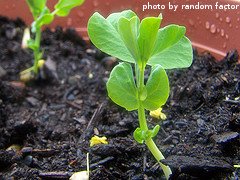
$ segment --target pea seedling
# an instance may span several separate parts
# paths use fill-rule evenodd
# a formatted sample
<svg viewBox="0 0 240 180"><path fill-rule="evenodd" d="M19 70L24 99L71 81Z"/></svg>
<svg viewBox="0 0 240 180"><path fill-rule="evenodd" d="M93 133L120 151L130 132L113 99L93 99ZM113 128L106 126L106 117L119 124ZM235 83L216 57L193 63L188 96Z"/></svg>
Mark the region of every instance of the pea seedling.
<svg viewBox="0 0 240 180"><path fill-rule="evenodd" d="M42 53L40 49L41 33L41 29L43 25L46 25L51 23L54 19L55 15L62 17L68 16L68 15L72 9L73 8L80 5L85 1L83 0L59 0L57 4L54 6L54 10L55 11L51 12L50 11L46 4L48 0L26 0L34 19L34 20L31 26L31 32L35 35L35 39L29 39L27 43L28 47L33 50L34 56L34 66L21 72L21 77L19 78L24 80L22 81L27 81L37 77L39 68L43 65L44 61L40 61L42 58L43 53Z"/></svg>
<svg viewBox="0 0 240 180"><path fill-rule="evenodd" d="M122 12L109 15L106 19L97 12L92 15L88 23L88 30L89 36L93 44L102 51L123 61L113 68L107 83L107 88L108 94L112 101L129 111L138 110L139 123L140 127L135 130L133 135L136 141L140 143L145 143L155 158L160 164L166 177L169 178L172 169L160 162L164 157L154 142L152 138L156 136L161 126L157 125L152 129L149 129L147 123L145 115L145 110L153 111L164 105L168 99L169 93L169 82L165 69L182 68L191 66L192 60L192 48L191 43L185 36L186 29L182 26L174 25L169 25L163 28L159 29L162 18L161 14L157 17L150 17L144 18L141 22L136 14L132 10L127 10ZM147 65L151 66L151 72L145 84L144 72ZM134 73L132 67L130 63L134 64Z"/></svg>

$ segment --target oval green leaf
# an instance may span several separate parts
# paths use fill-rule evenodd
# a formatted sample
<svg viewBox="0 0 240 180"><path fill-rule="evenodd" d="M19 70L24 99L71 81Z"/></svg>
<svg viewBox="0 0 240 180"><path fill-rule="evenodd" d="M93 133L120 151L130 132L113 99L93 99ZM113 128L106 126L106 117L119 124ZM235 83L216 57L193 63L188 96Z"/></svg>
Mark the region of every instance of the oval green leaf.
<svg viewBox="0 0 240 180"><path fill-rule="evenodd" d="M114 28L118 31L118 25L119 19L123 17L129 20L134 17L136 16L137 18L137 15L131 10L123 10L125 11L110 14L106 19L107 21L111 23Z"/></svg>
<svg viewBox="0 0 240 180"><path fill-rule="evenodd" d="M192 47L191 43L184 35L187 29L183 26L176 25L172 24L174 25L169 25L159 30L157 36L157 40L156 40L153 52L147 64L152 66L157 64L162 66L165 69L181 68L188 67L191 65L193 56L192 53Z"/></svg>
<svg viewBox="0 0 240 180"><path fill-rule="evenodd" d="M132 55L135 60L140 60L140 56L139 49L137 41L138 34L140 21L138 17L136 16L135 16L130 19L124 18L126 17L121 17L118 22L118 29L119 33L121 36L124 42L126 47L127 47L129 51Z"/></svg>
<svg viewBox="0 0 240 180"><path fill-rule="evenodd" d="M184 35L186 31L186 28L183 26L181 26L173 24L160 29L158 32L154 48L152 55L156 54L172 46L178 42Z"/></svg>
<svg viewBox="0 0 240 180"><path fill-rule="evenodd" d="M184 36L175 44L152 56L149 60L147 64L151 66L158 64L162 66L165 69L184 68L188 67L192 64L193 56L192 46L191 43L188 38Z"/></svg>
<svg viewBox="0 0 240 180"><path fill-rule="evenodd" d="M132 68L130 64L128 63L121 63L116 66L113 69L110 75L110 77L107 83L107 87L108 95L111 99L114 102L120 106L130 111L138 109L139 105L138 98L137 100L137 95L138 95L136 86L134 80Z"/></svg>
<svg viewBox="0 0 240 180"><path fill-rule="evenodd" d="M46 4L46 0L27 0L27 3L34 17L35 20L39 15L40 15L44 8Z"/></svg>
<svg viewBox="0 0 240 180"><path fill-rule="evenodd" d="M94 13L91 17L88 22L88 33L91 41L97 48L106 53L119 59L127 62L134 63L134 59L131 54L128 50L126 46L117 30L111 23L98 13Z"/></svg>
<svg viewBox="0 0 240 180"><path fill-rule="evenodd" d="M165 104L168 98L169 94L169 84L168 77L165 71L160 65L155 65L157 66L152 67L152 70L148 80L146 84L147 93L147 97L143 103L144 108L148 110L155 110Z"/></svg>
<svg viewBox="0 0 240 180"><path fill-rule="evenodd" d="M55 8L56 15L63 17L67 16L74 7L79 6L85 1L83 0L59 0L57 4L56 4L54 8Z"/></svg>
<svg viewBox="0 0 240 180"><path fill-rule="evenodd" d="M147 17L141 21L139 32L138 43L141 55L141 60L146 64L152 54L156 39L157 35L160 25L162 19L160 18L162 17Z"/></svg>

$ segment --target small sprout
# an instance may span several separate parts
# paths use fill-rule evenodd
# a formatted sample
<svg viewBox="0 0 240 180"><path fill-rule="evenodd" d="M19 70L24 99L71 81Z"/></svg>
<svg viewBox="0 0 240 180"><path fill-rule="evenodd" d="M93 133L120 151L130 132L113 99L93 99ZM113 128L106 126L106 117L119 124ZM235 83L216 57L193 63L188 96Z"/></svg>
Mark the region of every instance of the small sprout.
<svg viewBox="0 0 240 180"><path fill-rule="evenodd" d="M86 171L82 171L74 173L70 178L70 180L89 180L90 173L89 158L89 153L87 153L87 170Z"/></svg>
<svg viewBox="0 0 240 180"><path fill-rule="evenodd" d="M66 17L74 7L79 6L85 1L83 0L58 0L58 1L54 7L54 11L51 12L49 8L47 6L47 0L26 0L26 1L31 12L33 16L34 21L31 25L31 33L33 34L34 38L33 40L30 35L29 28L25 29L23 38L22 43L22 48L27 48L27 47L33 50L34 58L34 63L32 67L27 69L27 70L20 73L20 80L27 82L33 80L37 78L39 73L39 68L41 68L43 64L38 62L42 60L43 53L41 50L40 44L41 40L42 28L45 25L51 24L56 16L62 17Z"/></svg>
<svg viewBox="0 0 240 180"><path fill-rule="evenodd" d="M20 73L20 80L23 82L28 82L34 79L35 77L34 73L33 72L33 67L29 68L21 72ZM38 61L38 66L37 64L38 69L40 69L44 66L45 62L46 61L42 59Z"/></svg>
<svg viewBox="0 0 240 180"><path fill-rule="evenodd" d="M162 108L161 107L155 110L151 111L150 112L150 116L157 119L166 120L167 117L166 116L162 111Z"/></svg>
<svg viewBox="0 0 240 180"><path fill-rule="evenodd" d="M31 39L30 34L30 29L29 28L25 28L23 35L22 44L21 45L22 49L27 49L28 47L28 41Z"/></svg>
<svg viewBox="0 0 240 180"><path fill-rule="evenodd" d="M105 136L101 137L99 137L95 135L95 136L92 137L90 141L90 147L91 147L98 144L108 144L107 138Z"/></svg>

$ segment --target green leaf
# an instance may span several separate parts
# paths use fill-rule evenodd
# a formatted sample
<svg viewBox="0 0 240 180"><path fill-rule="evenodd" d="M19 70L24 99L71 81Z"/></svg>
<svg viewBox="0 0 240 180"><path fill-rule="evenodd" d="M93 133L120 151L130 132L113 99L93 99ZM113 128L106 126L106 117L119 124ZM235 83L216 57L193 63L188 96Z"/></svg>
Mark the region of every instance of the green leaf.
<svg viewBox="0 0 240 180"><path fill-rule="evenodd" d="M157 125L152 129L154 130L151 130L151 136L152 138L156 136L158 133L160 129L160 127L161 126Z"/></svg>
<svg viewBox="0 0 240 180"><path fill-rule="evenodd" d="M88 32L90 39L94 45L102 51L108 54L124 61L134 63L134 59L131 54L128 50L126 46L118 32L111 23L98 13L94 13L91 17L88 22Z"/></svg>
<svg viewBox="0 0 240 180"><path fill-rule="evenodd" d="M160 129L160 127L161 126L157 125L151 130L146 130L148 131L143 130L140 128L136 128L136 129L133 134L134 139L139 143L142 144L144 143L144 141L150 138L152 138L156 136Z"/></svg>
<svg viewBox="0 0 240 180"><path fill-rule="evenodd" d="M54 15L50 13L50 11L46 6L40 15L32 24L32 32L36 32L36 29L38 29L42 27L44 25L50 24L53 20L54 19Z"/></svg>
<svg viewBox="0 0 240 180"><path fill-rule="evenodd" d="M149 61L148 62L149 65L153 65L160 64L165 69L170 69L177 68L188 67L191 65L192 61L192 48L191 43L184 35L187 29L183 26L173 25L169 25L159 30L154 48L154 50Z"/></svg>
<svg viewBox="0 0 240 180"><path fill-rule="evenodd" d="M138 17L137 16L132 10L124 10L124 11L116 13L113 13L109 15L106 19L107 21L111 23L114 28L118 31L118 23L119 19L123 17L129 20L134 17Z"/></svg>
<svg viewBox="0 0 240 180"><path fill-rule="evenodd" d="M172 24L174 25L169 25L163 28L162 28L158 31L157 38L154 48L154 51L152 55L156 54L172 46L178 42L184 35L186 31L186 28L184 26L180 26L176 25Z"/></svg>
<svg viewBox="0 0 240 180"><path fill-rule="evenodd" d="M145 139L143 133L144 133L140 128L136 128L136 129L133 134L134 139L138 142L138 143L143 144Z"/></svg>
<svg viewBox="0 0 240 180"><path fill-rule="evenodd" d="M27 43L28 48L31 48L29 49L35 50L37 48L35 44L35 41L32 39L28 40Z"/></svg>
<svg viewBox="0 0 240 180"><path fill-rule="evenodd" d="M151 66L158 64L162 66L165 69L184 68L189 67L192 63L193 55L192 51L192 47L191 43L188 38L184 36L178 42L171 46L153 55L149 60L147 64Z"/></svg>
<svg viewBox="0 0 240 180"><path fill-rule="evenodd" d="M146 84L147 93L147 97L143 103L144 108L148 110L155 110L165 104L168 98L169 94L169 84L168 77L165 71L160 65L157 65L153 67L150 75Z"/></svg>
<svg viewBox="0 0 240 180"><path fill-rule="evenodd" d="M57 4L56 4L54 8L55 8L56 15L63 17L67 16L74 7L79 6L85 1L83 0L59 0Z"/></svg>
<svg viewBox="0 0 240 180"><path fill-rule="evenodd" d="M140 49L142 63L146 64L151 55L152 54L156 39L157 35L160 25L162 19L160 18L162 17L147 17L141 21L140 28L140 32L138 40L138 44Z"/></svg>
<svg viewBox="0 0 240 180"><path fill-rule="evenodd" d="M44 14L44 15L37 19L36 24L35 24L37 28L39 28L43 26L44 25L50 24L53 20L54 18L55 17L51 14Z"/></svg>
<svg viewBox="0 0 240 180"><path fill-rule="evenodd" d="M46 4L46 1L48 0L27 0L27 3L34 17L35 20L39 15L40 15L44 8Z"/></svg>
<svg viewBox="0 0 240 180"><path fill-rule="evenodd" d="M110 75L110 77L107 83L107 87L108 95L111 99L114 102L120 106L123 107L129 111L135 110L139 107L139 103L137 97L138 95L136 86L134 80L132 68L130 64L128 63L121 63L116 66L113 69Z"/></svg>
<svg viewBox="0 0 240 180"><path fill-rule="evenodd" d="M121 17L119 20L118 25L119 23L118 28L119 34L120 34L124 42L126 47L127 47L129 51L132 55L135 60L140 60L140 54L138 45L137 40L139 28L140 21L138 17L136 16L135 16L130 19L124 18L126 17Z"/></svg>

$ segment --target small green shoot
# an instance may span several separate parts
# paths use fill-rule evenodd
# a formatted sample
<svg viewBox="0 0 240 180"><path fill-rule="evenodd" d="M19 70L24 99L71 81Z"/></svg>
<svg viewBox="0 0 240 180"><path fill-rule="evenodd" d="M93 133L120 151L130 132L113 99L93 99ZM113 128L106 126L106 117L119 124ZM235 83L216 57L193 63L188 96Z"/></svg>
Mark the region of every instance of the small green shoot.
<svg viewBox="0 0 240 180"><path fill-rule="evenodd" d="M25 47L26 38L28 39L27 43L27 47L33 50L34 56L34 63L33 67L21 72L20 75L20 79L23 81L28 81L33 79L37 77L39 69L39 62L42 58L43 53L40 49L41 33L42 26L50 24L54 19L55 15L60 16L58 17L63 17L68 16L73 7L79 6L85 1L83 0L59 0L55 6L54 5L54 10L52 13L47 6L47 0L26 0L33 17L34 20L31 26L31 33L34 34L35 39L31 39L27 30L24 32L23 45Z"/></svg>
<svg viewBox="0 0 240 180"><path fill-rule="evenodd" d="M87 153L87 170L83 171L80 171L73 174L70 178L70 180L89 180L90 172L90 167L89 163L90 165L89 158L89 153Z"/></svg>
<svg viewBox="0 0 240 180"><path fill-rule="evenodd" d="M155 158L160 164L167 179L171 176L171 169L159 161L165 158L155 144L152 138L156 136L161 126L157 125L152 129L149 129L147 123L145 115L145 110L153 111L163 106L167 101L169 94L169 84L167 75L165 69L183 68L191 66L192 60L192 48L191 43L185 35L186 30L185 27L172 24L160 29L159 28L162 20L162 16L156 17L146 17L141 21L135 13L129 9L118 13L114 13L105 18L97 12L92 15L88 23L88 30L89 36L93 44L102 51L123 61L113 68L107 83L107 88L108 94L112 101L129 111L137 110L140 126L135 130L134 135L135 140L140 143L145 143ZM151 72L146 82L144 77L145 69L147 65L151 66ZM132 64L135 67L133 72Z"/></svg>

